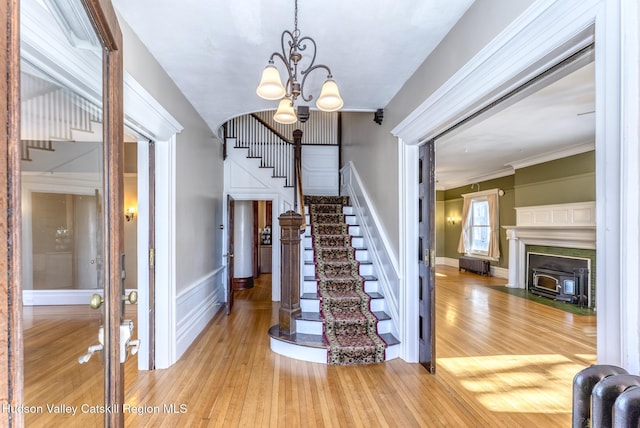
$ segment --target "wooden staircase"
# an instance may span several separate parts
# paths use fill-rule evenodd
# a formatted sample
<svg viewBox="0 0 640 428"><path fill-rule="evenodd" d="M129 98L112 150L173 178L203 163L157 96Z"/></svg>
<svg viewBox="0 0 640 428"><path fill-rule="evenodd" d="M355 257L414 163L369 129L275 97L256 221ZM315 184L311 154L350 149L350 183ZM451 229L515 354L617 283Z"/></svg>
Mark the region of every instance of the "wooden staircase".
<svg viewBox="0 0 640 428"><path fill-rule="evenodd" d="M303 279L300 291L300 303L301 313L296 318L296 333L291 336L281 335L277 325L272 327L269 332L271 339L271 349L275 352L296 359L320 363L327 363L327 348L323 339L323 323L320 313L320 303L318 295L309 214L306 220L307 227L301 243L304 249L303 270ZM365 292L371 296L371 309L378 320L377 329L379 335L388 346L385 353L385 360L397 358L399 354L399 342L393 333L394 329L391 318L387 313L385 297L381 292L375 270L356 221L356 217L352 207L343 207L345 218L360 267L360 275L365 279Z"/></svg>

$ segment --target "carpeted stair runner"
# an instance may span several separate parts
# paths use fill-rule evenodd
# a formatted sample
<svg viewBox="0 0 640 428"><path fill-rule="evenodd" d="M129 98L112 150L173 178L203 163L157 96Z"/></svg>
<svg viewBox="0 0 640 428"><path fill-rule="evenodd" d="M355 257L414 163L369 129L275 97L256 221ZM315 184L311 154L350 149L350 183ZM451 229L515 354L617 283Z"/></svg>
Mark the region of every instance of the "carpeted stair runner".
<svg viewBox="0 0 640 428"><path fill-rule="evenodd" d="M377 319L370 310L370 296L364 292L364 280L359 273L359 264L355 257L355 251L351 244L351 240L343 212L343 206L348 204L348 197L305 196L305 204L309 206L310 220L321 316L323 320L324 340L328 347L328 364L340 365L369 364L384 361L386 344L377 334Z"/></svg>

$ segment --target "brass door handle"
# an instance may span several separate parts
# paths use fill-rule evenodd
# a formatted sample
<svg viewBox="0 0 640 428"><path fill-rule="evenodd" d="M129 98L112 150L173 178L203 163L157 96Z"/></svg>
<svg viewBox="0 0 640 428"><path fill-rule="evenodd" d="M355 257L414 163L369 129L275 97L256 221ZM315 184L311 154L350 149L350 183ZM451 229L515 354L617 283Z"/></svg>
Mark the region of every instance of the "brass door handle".
<svg viewBox="0 0 640 428"><path fill-rule="evenodd" d="M124 301L128 301L131 304L136 304L138 299L138 295L137 291L131 291L128 296L122 296L122 300Z"/></svg>
<svg viewBox="0 0 640 428"><path fill-rule="evenodd" d="M104 300L102 296L98 294L94 294L91 296L90 303L90 307L93 309L98 309L103 304Z"/></svg>

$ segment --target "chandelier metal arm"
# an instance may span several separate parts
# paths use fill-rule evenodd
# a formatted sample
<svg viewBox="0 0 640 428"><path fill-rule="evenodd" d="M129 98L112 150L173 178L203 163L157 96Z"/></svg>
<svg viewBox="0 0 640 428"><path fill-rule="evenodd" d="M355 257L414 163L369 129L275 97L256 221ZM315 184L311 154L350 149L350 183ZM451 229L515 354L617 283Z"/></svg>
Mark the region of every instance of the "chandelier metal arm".
<svg viewBox="0 0 640 428"><path fill-rule="evenodd" d="M314 39L308 36L302 37L298 25L298 1L295 0L294 31L284 30L281 35L281 52L273 52L270 57L269 64L264 69L260 83L256 91L259 96L268 100L281 99L274 119L280 123L294 123L297 119L293 106L297 98L301 96L304 101L308 102L315 98L311 95L306 96L303 89L308 75L315 70L322 69L329 73L323 85L316 105L319 109L325 111L336 111L342 107L343 103L337 85L333 80L331 70L325 64L315 64L317 51L317 45ZM286 85L283 85L282 78L273 63L276 57L281 61L287 72L287 78ZM304 62L302 53L308 50L309 52ZM301 70L297 70L300 65ZM297 80L301 77L301 82Z"/></svg>
<svg viewBox="0 0 640 428"><path fill-rule="evenodd" d="M311 72L317 69L324 69L328 72L327 79L331 79L332 75L331 71L327 65L319 64L308 68L301 73L304 75L300 86L301 90L301 96L304 101L310 101L313 99L313 95L309 95L307 99L304 94L304 88L305 82L307 78Z"/></svg>
<svg viewBox="0 0 640 428"><path fill-rule="evenodd" d="M296 47L301 51L302 51L306 50L307 46L302 42L309 41L313 46L313 55L310 61L309 65L306 70L301 71L301 74L304 74L309 71L310 68L314 65L316 57L317 50L317 46L315 40L309 36L305 36L298 40L297 43Z"/></svg>
<svg viewBox="0 0 640 428"><path fill-rule="evenodd" d="M287 60L286 60L284 55L277 52L273 52L270 57L270 61L273 62L274 58L278 58L283 64L287 73L288 78L286 83L284 86L286 91L285 98L291 98L293 94L292 88L293 84L291 83L295 81L294 75ZM295 100L295 96L292 100Z"/></svg>

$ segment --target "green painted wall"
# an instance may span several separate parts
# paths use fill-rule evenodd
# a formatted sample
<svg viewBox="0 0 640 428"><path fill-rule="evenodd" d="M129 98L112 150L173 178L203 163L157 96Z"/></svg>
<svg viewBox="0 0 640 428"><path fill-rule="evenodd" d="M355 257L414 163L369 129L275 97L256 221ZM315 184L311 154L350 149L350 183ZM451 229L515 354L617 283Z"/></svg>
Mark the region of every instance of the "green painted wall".
<svg viewBox="0 0 640 428"><path fill-rule="evenodd" d="M436 194L436 219L435 223L436 231L435 230L436 238L436 256L442 256L445 252L445 247L444 249L446 232L445 225L445 209L444 192L438 191Z"/></svg>
<svg viewBox="0 0 640 428"><path fill-rule="evenodd" d="M500 246L501 256L499 262L491 262L492 266L507 268L509 259L508 243L505 230L501 227L516 225L516 213L514 208L518 207L591 201L595 201L595 151L581 154L516 170L514 175L486 181L479 183L479 191L497 188L505 191L505 195L499 198L500 216ZM437 206L436 215L437 256L457 259L459 255L457 248L461 230L461 216L463 204L462 194L478 192L478 186L474 184L473 188L469 185L437 192ZM447 221L450 216L456 220L453 224Z"/></svg>
<svg viewBox="0 0 640 428"><path fill-rule="evenodd" d="M595 151L589 152L528 167L517 170L515 176L516 198L515 203L519 207L591 201L595 201Z"/></svg>

